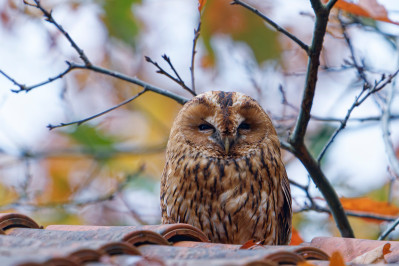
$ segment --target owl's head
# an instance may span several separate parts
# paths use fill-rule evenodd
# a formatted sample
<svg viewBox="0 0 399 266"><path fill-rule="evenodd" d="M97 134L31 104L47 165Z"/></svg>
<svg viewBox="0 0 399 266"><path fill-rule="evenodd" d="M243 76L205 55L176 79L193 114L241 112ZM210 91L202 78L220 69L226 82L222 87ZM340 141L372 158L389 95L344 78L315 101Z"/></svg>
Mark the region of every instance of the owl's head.
<svg viewBox="0 0 399 266"><path fill-rule="evenodd" d="M257 150L266 142L274 145L278 145L278 139L275 130L269 117L258 103L250 97L238 92L211 91L198 95L184 105L175 120L170 135L169 145L188 145L207 156L223 158L234 157L241 157L246 155L252 151Z"/></svg>

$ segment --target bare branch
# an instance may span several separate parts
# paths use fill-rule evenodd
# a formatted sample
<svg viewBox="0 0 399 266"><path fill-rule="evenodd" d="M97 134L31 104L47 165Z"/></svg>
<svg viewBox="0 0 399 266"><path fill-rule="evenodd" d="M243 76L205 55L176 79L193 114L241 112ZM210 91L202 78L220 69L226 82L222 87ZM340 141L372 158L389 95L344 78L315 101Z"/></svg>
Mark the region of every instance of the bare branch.
<svg viewBox="0 0 399 266"><path fill-rule="evenodd" d="M359 106L371 95L379 91L385 87L387 85L392 82L393 78L397 76L399 72L399 69L390 75L384 80L385 76L382 77L379 81L375 83L374 87L370 89L367 91L366 86L369 86L365 83L364 87L357 97L356 97L354 102L348 110L344 120L341 121L341 124L339 128L337 128L319 155L317 159L318 162L321 163L320 162L324 156L327 150L335 139L338 134L345 128L350 117L350 116L355 108ZM366 91L368 92L364 95L363 95Z"/></svg>
<svg viewBox="0 0 399 266"><path fill-rule="evenodd" d="M307 45L300 40L294 35L287 31L265 15L263 14L255 8L245 3L240 0L234 0L230 3L233 5L240 5L259 16L274 28L278 31L282 33L299 45L309 56L310 51L308 45Z"/></svg>
<svg viewBox="0 0 399 266"><path fill-rule="evenodd" d="M50 83L54 81L62 78L68 73L74 69L68 61L67 62L66 62L68 65L67 69L57 75L53 77L48 78L46 81L40 82L34 85L28 86L20 84L14 82L14 84L18 86L20 88L17 90L11 90L11 91L16 93L25 92L29 92L29 91L38 87L40 87Z"/></svg>
<svg viewBox="0 0 399 266"><path fill-rule="evenodd" d="M198 25L197 29L194 30L194 35L192 51L191 62L190 70L191 76L191 87L193 92L196 93L195 82L194 68L195 66L195 56L197 52L196 49L196 45L200 35L201 25L201 20Z"/></svg>
<svg viewBox="0 0 399 266"><path fill-rule="evenodd" d="M5 71L0 70L0 74L1 74L5 77L15 85L21 88L21 90L26 88L26 86L20 83L19 83L14 79L4 72Z"/></svg>
<svg viewBox="0 0 399 266"><path fill-rule="evenodd" d="M41 203L35 202L22 202L18 200L9 204L0 206L0 211L5 211L16 208L21 207L29 207L33 209L52 208L61 208L78 207L82 207L95 204L100 203L114 199L117 194L122 192L125 188L128 183L132 180L138 177L144 170L144 166L141 166L136 172L126 175L125 179L120 182L116 187L116 188L105 194L98 197L82 200L74 200L74 199L66 201L52 202L45 202Z"/></svg>
<svg viewBox="0 0 399 266"><path fill-rule="evenodd" d="M347 122L377 122L381 120L381 116L371 116L367 117L360 117L354 118L350 117ZM324 117L316 116L317 115L312 115L311 118L312 120L326 122L338 122L342 123L345 118ZM399 114L390 114L389 119L399 119Z"/></svg>
<svg viewBox="0 0 399 266"><path fill-rule="evenodd" d="M387 229L379 236L378 240L384 240L394 229L395 231L396 226L398 226L399 224L399 217L390 225L389 225Z"/></svg>
<svg viewBox="0 0 399 266"><path fill-rule="evenodd" d="M195 92L190 89L181 78L171 62L169 57L167 55L163 55L162 57L169 65L176 76L176 77L173 76L161 67L157 62L153 61L150 57L146 56L145 55L145 60L150 63L154 65L158 70L157 69L156 73L162 74L166 76L178 84L185 90L192 94L194 96L196 96Z"/></svg>
<svg viewBox="0 0 399 266"><path fill-rule="evenodd" d="M359 100L362 95L365 91L366 90L362 90L355 100L351 107L349 108L345 117L341 122L340 127L335 130L335 131L326 144L323 149L320 153L317 159L318 162L321 163L320 162L324 156L327 150L333 142L338 134L346 127L347 123L352 112L358 105L359 107Z"/></svg>
<svg viewBox="0 0 399 266"><path fill-rule="evenodd" d="M58 125L53 125L49 124L47 127L51 130L55 128L63 127L71 125L77 124L78 126L84 123L94 119L105 114L118 108L134 100L143 94L148 90L144 88L145 89L138 93L134 96L113 107L94 115L84 119L72 122L66 123L62 123Z"/></svg>
<svg viewBox="0 0 399 266"><path fill-rule="evenodd" d="M352 211L345 210L345 214L352 217L371 219L390 222L395 221L395 218L391 216L378 215L371 213L366 213L362 212ZM330 213L331 215L331 211L330 209L318 206L314 206L316 207L306 207L296 211L296 213L307 211L314 211L319 212Z"/></svg>
<svg viewBox="0 0 399 266"><path fill-rule="evenodd" d="M41 11L44 15L45 16L45 20L54 25L66 38L71 45L76 51L86 66L90 66L92 64L91 63L88 58L83 51L63 28L61 25L56 22L52 15L52 11L48 11L41 5L40 0L34 0L34 4L30 3L26 0L23 0L25 4L30 6L35 7Z"/></svg>
<svg viewBox="0 0 399 266"><path fill-rule="evenodd" d="M94 65L88 66L73 64L72 65L74 68L85 69L91 70L95 72L114 77L140 86L149 91L151 91L161 95L163 95L174 100L180 104L184 104L189 100L186 98L181 96L174 93L157 87L147 83L137 78L130 77L118 72L113 71Z"/></svg>
<svg viewBox="0 0 399 266"><path fill-rule="evenodd" d="M388 159L389 163L390 163L391 169L395 175L395 176L399 176L399 162L397 158L396 159L396 155L392 141L390 137L391 133L389 128L390 120L389 120L391 108L394 96L394 90L395 92L394 86L391 86L390 90L389 91L387 102L382 111L381 127L382 129L384 144Z"/></svg>
<svg viewBox="0 0 399 266"><path fill-rule="evenodd" d="M346 30L346 26L339 15L339 13L337 17L340 23L340 27L341 26L344 38L350 51L351 56L350 56L353 62L353 65L357 71L360 77L364 82L364 88L368 89L370 86L370 85L367 78L365 73L364 72L365 69L364 66L360 66L358 62L357 61L353 46L351 41Z"/></svg>
<svg viewBox="0 0 399 266"><path fill-rule="evenodd" d="M305 135L310 118L310 112L312 107L317 80L318 74L318 69L320 62L320 55L323 43L324 36L326 32L327 25L329 12L326 10L323 9L315 11L316 15L316 21L313 36L312 44L310 48L309 58L306 76L305 87L303 94L301 106L298 118L293 133L290 137L289 141L294 145L298 145L303 142L304 136ZM319 0L315 1L311 1L313 6L313 2L319 2Z"/></svg>

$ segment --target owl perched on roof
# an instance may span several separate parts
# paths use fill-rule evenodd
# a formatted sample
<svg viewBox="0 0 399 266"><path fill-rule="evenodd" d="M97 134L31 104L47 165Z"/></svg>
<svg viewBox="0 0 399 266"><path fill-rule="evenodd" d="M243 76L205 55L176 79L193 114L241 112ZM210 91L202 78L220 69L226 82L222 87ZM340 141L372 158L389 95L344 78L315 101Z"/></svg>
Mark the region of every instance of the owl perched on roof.
<svg viewBox="0 0 399 266"><path fill-rule="evenodd" d="M161 198L162 220L163 224L176 223L188 223L202 230L212 242L242 244L249 240L264 241L265 244L288 244L291 237L291 221L292 217L290 188L286 172L281 158L279 141L271 120L259 104L253 99L241 93L213 91L198 95L184 105L174 122L171 131L166 153L166 164L163 171L161 183Z"/></svg>

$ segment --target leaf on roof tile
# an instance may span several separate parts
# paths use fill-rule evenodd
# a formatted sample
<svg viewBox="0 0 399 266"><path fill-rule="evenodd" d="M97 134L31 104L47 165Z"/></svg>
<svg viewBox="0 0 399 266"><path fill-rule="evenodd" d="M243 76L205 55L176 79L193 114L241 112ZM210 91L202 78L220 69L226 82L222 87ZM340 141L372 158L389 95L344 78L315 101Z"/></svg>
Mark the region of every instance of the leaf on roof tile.
<svg viewBox="0 0 399 266"><path fill-rule="evenodd" d="M383 263L387 263L385 259L385 255L389 254L391 252L390 249L391 246L389 242L384 245L382 245L357 257L351 261L351 263L356 264L370 264Z"/></svg>

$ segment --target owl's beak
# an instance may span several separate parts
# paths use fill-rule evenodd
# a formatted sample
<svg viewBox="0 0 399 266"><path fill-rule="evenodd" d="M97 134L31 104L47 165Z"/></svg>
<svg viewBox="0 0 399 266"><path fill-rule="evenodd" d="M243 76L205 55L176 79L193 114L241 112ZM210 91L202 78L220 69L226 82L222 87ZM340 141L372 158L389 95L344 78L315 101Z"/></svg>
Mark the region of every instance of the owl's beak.
<svg viewBox="0 0 399 266"><path fill-rule="evenodd" d="M234 141L234 137L228 136L227 136L223 138L224 148L224 149L227 155L229 152L230 148Z"/></svg>
<svg viewBox="0 0 399 266"><path fill-rule="evenodd" d="M228 137L226 137L224 141L224 146L226 154L227 153L229 152L230 144Z"/></svg>

